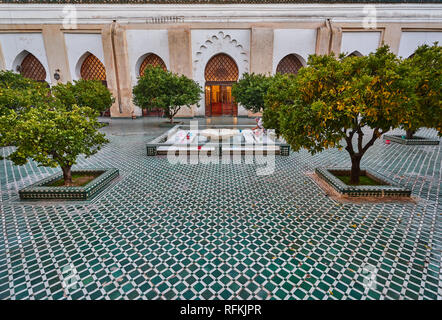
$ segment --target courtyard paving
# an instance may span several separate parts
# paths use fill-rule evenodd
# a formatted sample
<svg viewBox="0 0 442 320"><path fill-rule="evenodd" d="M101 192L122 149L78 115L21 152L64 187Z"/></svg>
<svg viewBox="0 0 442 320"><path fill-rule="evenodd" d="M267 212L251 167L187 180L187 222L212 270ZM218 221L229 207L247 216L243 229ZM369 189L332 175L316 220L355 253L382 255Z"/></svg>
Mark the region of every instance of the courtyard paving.
<svg viewBox="0 0 442 320"><path fill-rule="evenodd" d="M0 161L1 204L0 209L0 299L442 299L442 259L441 146L410 146L395 144L386 145L381 139L367 152L362 164L412 189L416 203L339 203L327 196L306 173L312 172L315 167L333 165L344 166L350 164L347 152L334 149L312 156L306 151L294 152L288 157L277 156L275 172L271 175L256 176L257 164L170 164L165 157L146 157L145 144L168 128L158 127L158 119L113 120L104 130L111 142L96 155L88 159L81 159L76 167L117 167L121 177L91 201L75 202L22 202L17 198L19 189L50 175L58 170L37 166L33 161L24 166L13 166L10 161ZM418 134L436 138L436 131L425 129ZM11 148L0 148L0 154L6 155ZM240 118L239 123L250 122Z"/></svg>

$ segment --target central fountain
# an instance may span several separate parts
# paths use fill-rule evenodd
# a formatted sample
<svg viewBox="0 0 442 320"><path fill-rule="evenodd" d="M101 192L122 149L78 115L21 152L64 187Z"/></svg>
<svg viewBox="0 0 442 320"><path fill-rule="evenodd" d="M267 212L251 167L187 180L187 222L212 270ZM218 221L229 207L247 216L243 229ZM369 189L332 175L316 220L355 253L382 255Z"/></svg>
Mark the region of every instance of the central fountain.
<svg viewBox="0 0 442 320"><path fill-rule="evenodd" d="M191 154L203 152L209 154L240 154L244 155L249 154L264 154L271 153L285 156L289 155L290 149L289 145L283 140L278 138L273 130L268 130L262 129L252 130L253 125L202 125L198 126L190 125L177 125L147 144L147 155L152 156L169 154L170 152Z"/></svg>

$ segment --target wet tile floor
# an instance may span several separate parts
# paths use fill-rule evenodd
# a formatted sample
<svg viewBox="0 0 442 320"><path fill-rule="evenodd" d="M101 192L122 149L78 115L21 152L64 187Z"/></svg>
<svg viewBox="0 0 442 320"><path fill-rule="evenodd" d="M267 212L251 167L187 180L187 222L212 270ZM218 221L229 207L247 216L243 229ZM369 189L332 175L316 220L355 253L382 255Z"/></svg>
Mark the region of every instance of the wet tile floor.
<svg viewBox="0 0 442 320"><path fill-rule="evenodd" d="M442 299L442 258L441 153L440 146L407 146L395 144L385 145L381 139L368 152L361 163L412 189L418 203L340 204L326 196L306 174L318 166L350 164L346 151L331 150L312 156L305 151L293 153L288 157L276 157L275 170L272 175L256 176L256 170L261 164L170 164L165 157L146 157L145 143L168 129L158 127L158 119L114 120L104 130L112 142L90 159L80 159L77 167L117 167L122 177L90 202L19 202L17 190L57 171L31 163L18 167L5 160L0 161L1 204L0 209L0 299ZM436 137L435 131L424 129L419 135ZM0 148L0 155L8 153L10 148Z"/></svg>

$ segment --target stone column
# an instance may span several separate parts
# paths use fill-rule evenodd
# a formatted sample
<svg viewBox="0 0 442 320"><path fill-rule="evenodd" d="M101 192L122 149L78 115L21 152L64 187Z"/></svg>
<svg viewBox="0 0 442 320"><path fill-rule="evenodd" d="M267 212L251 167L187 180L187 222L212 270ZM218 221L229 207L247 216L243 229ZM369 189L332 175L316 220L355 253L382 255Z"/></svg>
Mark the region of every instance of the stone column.
<svg viewBox="0 0 442 320"><path fill-rule="evenodd" d="M191 31L189 27L185 26L186 27L175 27L168 29L169 62L170 67L170 71L176 73L184 75L187 77L192 79L193 75L192 70L192 59L191 36ZM193 117L196 112L196 106L192 106L191 109L184 107L181 108L176 117ZM204 108L204 106L200 106L200 108Z"/></svg>
<svg viewBox="0 0 442 320"><path fill-rule="evenodd" d="M6 68L6 66L3 53L1 43L0 44L0 70L5 70Z"/></svg>
<svg viewBox="0 0 442 320"><path fill-rule="evenodd" d="M387 25L386 25L383 37L383 43L389 45L390 47L391 52L395 53L396 55L398 54L401 36L402 31L401 29L401 25L397 24L389 24Z"/></svg>
<svg viewBox="0 0 442 320"><path fill-rule="evenodd" d="M316 49L315 52L318 55L323 55L328 53L330 41L330 29L326 26L322 26L317 29Z"/></svg>
<svg viewBox="0 0 442 320"><path fill-rule="evenodd" d="M51 79L52 84L55 85L58 83L65 83L72 80L71 76L70 71L66 47L63 33L60 25L43 25L42 30L42 35L43 39L48 63L49 71ZM57 72L60 76L60 80L56 80L53 75Z"/></svg>
<svg viewBox="0 0 442 320"><path fill-rule="evenodd" d="M271 74L273 69L273 49L274 33L273 29L267 28L257 28L253 27L251 31L251 37L250 60L250 68L251 72L258 74Z"/></svg>
<svg viewBox="0 0 442 320"><path fill-rule="evenodd" d="M256 74L267 74L271 75L273 70L273 58L274 36L274 31L270 28L252 27L251 32L250 59L250 71ZM260 113L254 113L248 110L248 117L258 117L263 115Z"/></svg>
<svg viewBox="0 0 442 320"><path fill-rule="evenodd" d="M326 18L325 25L317 29L316 51L315 53L319 55L329 54L333 52L335 56L339 56L341 47L342 37L342 28L340 27L333 26L330 20Z"/></svg>
<svg viewBox="0 0 442 320"><path fill-rule="evenodd" d="M113 24L107 25L102 28L102 39L106 71L106 75L108 87L115 98L115 102L111 108L111 117L132 117L132 113L134 109L132 101L132 89L130 75L130 71L128 59L126 35L125 29L114 22Z"/></svg>
<svg viewBox="0 0 442 320"><path fill-rule="evenodd" d="M341 50L342 36L342 28L340 27L331 26L331 39L330 44L329 53L334 53L336 57L339 56Z"/></svg>

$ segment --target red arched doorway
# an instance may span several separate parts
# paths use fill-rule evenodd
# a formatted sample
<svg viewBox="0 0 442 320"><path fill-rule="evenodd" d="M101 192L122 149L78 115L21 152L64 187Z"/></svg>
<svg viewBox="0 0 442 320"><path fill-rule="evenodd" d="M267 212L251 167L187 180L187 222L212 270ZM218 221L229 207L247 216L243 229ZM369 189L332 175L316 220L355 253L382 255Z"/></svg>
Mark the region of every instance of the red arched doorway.
<svg viewBox="0 0 442 320"><path fill-rule="evenodd" d="M232 84L238 80L238 74L239 76L238 68L234 60L226 54L221 53L214 56L207 63L205 70L205 112L206 116L237 116L237 104L233 101L232 94Z"/></svg>

